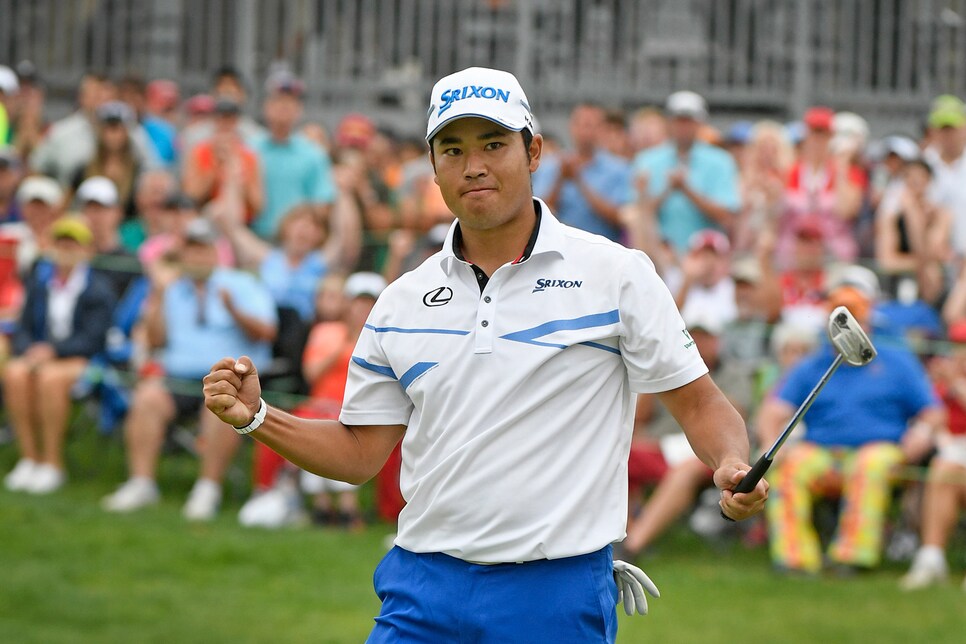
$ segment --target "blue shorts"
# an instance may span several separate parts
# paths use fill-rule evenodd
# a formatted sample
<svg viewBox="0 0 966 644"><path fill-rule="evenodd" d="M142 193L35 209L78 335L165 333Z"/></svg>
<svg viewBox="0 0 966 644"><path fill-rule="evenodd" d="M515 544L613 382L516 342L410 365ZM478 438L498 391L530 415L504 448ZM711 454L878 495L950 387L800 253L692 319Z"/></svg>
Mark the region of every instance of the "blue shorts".
<svg viewBox="0 0 966 644"><path fill-rule="evenodd" d="M562 559L491 565L472 564L441 553L413 553L395 546L383 559L374 572L374 586L383 606L367 643L487 644L540 643L569 644L614 643L617 630L617 588L613 578L611 545L593 553Z"/></svg>

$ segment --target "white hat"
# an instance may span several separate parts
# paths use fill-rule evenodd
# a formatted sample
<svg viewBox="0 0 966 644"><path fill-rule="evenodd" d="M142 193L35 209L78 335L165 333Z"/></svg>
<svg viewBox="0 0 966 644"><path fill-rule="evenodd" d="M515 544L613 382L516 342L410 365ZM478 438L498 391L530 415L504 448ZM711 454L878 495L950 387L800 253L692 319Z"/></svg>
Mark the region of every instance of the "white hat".
<svg viewBox="0 0 966 644"><path fill-rule="evenodd" d="M354 298L364 296L369 296L377 299L387 285L385 279L379 274L372 272L358 272L349 276L345 283L344 290L345 295L349 298Z"/></svg>
<svg viewBox="0 0 966 644"><path fill-rule="evenodd" d="M708 109L707 104L704 98L695 92L685 90L672 93L668 98L665 105L665 110L668 115L674 117L684 117L691 118L698 121L705 121L708 117Z"/></svg>
<svg viewBox="0 0 966 644"><path fill-rule="evenodd" d="M512 131L528 130L533 133L533 119L528 101L518 80L510 72L473 66L445 77L438 81L432 90L427 128L426 140L430 141L440 129L453 120L465 117L478 117L490 120Z"/></svg>
<svg viewBox="0 0 966 644"><path fill-rule="evenodd" d="M24 204L34 201L40 201L45 203L49 206L56 207L60 205L63 199L63 192L59 184L54 179L44 176L31 176L22 181L17 192L17 199L19 203Z"/></svg>
<svg viewBox="0 0 966 644"><path fill-rule="evenodd" d="M16 73L9 67L0 64L0 92L1 92L7 95L13 95L19 93L19 82Z"/></svg>
<svg viewBox="0 0 966 644"><path fill-rule="evenodd" d="M854 287L869 299L874 301L879 296L879 281L877 275L871 270L862 266L853 264L844 266L833 272L829 278L827 290L831 292L838 288L846 286Z"/></svg>
<svg viewBox="0 0 966 644"><path fill-rule="evenodd" d="M95 176L87 179L80 185L77 191L77 201L81 204L85 204L89 202L94 202L104 206L112 207L118 204L119 198L117 189L112 180L102 176Z"/></svg>
<svg viewBox="0 0 966 644"><path fill-rule="evenodd" d="M689 331L702 330L711 335L717 336L722 333L724 326L724 322L720 316L709 309L704 307L693 307L687 311L684 317L684 321Z"/></svg>

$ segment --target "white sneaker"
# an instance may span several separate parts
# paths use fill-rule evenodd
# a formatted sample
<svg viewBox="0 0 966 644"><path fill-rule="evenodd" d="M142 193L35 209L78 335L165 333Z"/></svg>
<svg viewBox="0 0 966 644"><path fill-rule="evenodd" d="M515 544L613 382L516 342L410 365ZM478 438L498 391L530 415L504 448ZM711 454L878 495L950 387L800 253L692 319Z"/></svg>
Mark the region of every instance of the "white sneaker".
<svg viewBox="0 0 966 644"><path fill-rule="evenodd" d="M33 478L33 473L38 465L36 462L31 459L21 458L4 479L5 488L11 491L19 491L26 490L28 483Z"/></svg>
<svg viewBox="0 0 966 644"><path fill-rule="evenodd" d="M283 487L277 487L251 497L240 510L238 517L241 525L248 527L278 528L299 522L301 514L301 498L294 489Z"/></svg>
<svg viewBox="0 0 966 644"><path fill-rule="evenodd" d="M141 477L136 477L128 480L113 493L102 498L101 503L103 509L110 512L126 513L159 503L160 495L156 482L152 479Z"/></svg>
<svg viewBox="0 0 966 644"><path fill-rule="evenodd" d="M39 464L34 469L24 488L27 492L40 495L52 493L62 487L66 480L66 472L49 464Z"/></svg>
<svg viewBox="0 0 966 644"><path fill-rule="evenodd" d="M904 590L917 590L946 581L948 575L948 567L942 552L936 553L923 548L917 552L909 572L900 579L900 587Z"/></svg>
<svg viewBox="0 0 966 644"><path fill-rule="evenodd" d="M204 479L198 479L191 491L182 511L183 516L187 519L193 521L210 521L216 516L220 503L222 494L220 485L212 480Z"/></svg>

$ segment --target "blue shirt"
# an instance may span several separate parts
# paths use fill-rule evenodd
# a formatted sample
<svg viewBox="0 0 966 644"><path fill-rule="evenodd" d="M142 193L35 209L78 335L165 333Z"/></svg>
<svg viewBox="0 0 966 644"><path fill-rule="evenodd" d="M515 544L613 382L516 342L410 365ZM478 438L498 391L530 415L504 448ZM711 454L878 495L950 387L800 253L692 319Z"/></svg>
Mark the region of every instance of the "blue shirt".
<svg viewBox="0 0 966 644"><path fill-rule="evenodd" d="M731 156L719 148L696 141L688 154L686 181L692 190L722 207L737 212L740 206L737 166ZM721 229L715 222L704 215L691 200L679 191L674 191L666 197L659 209L658 216L661 235L672 243L677 252L686 252L691 235L698 231L707 228ZM651 196L659 196L667 187L669 174L679 166L677 148L672 142L639 153L634 161L632 175L646 174L648 178L648 191ZM636 188L631 184L627 201L636 199Z"/></svg>
<svg viewBox="0 0 966 644"><path fill-rule="evenodd" d="M629 188L630 164L622 159L604 151L598 151L590 162L580 170L581 179L589 188L603 199L616 206L625 203ZM574 182L566 181L561 187L556 205L556 213L560 222L616 241L620 240L621 228L601 218L593 209ZM546 199L549 195L560 174L561 162L560 157L551 157L542 160L541 164L533 176L533 191L535 196Z"/></svg>
<svg viewBox="0 0 966 644"><path fill-rule="evenodd" d="M292 267L281 249L273 249L265 258L259 268L260 277L278 306L291 308L297 311L303 320L311 321L315 311L315 295L319 283L329 270L323 253L319 250L309 254L296 266Z"/></svg>
<svg viewBox="0 0 966 644"><path fill-rule="evenodd" d="M175 126L160 118L152 116L148 116L143 119L142 125L158 157L166 168L170 168L174 166L177 160L177 151L176 142L178 134Z"/></svg>
<svg viewBox="0 0 966 644"><path fill-rule="evenodd" d="M224 289L230 294L235 306L242 312L265 322L277 322L275 305L265 287L253 276L236 270L217 268L208 279L204 295L203 307L200 307L194 283L186 278L180 279L167 288L164 295L163 312L166 327L167 343L160 356L167 375L179 378L200 378L207 374L212 364L226 356L248 355L258 369L267 367L271 359L271 344L263 341L253 341L243 332L222 302L220 291Z"/></svg>
<svg viewBox="0 0 966 644"><path fill-rule="evenodd" d="M336 188L332 174L330 158L319 147L300 135L294 135L284 142L279 142L266 133L253 139L250 144L259 159L265 193L264 207L252 224L253 230L263 238L273 238L276 234L279 222L289 209L301 203L326 204L334 202L336 197Z"/></svg>
<svg viewBox="0 0 966 644"><path fill-rule="evenodd" d="M843 363L824 387L803 419L806 426L804 439L821 445L857 447L875 441L898 442L906 431L909 421L925 409L940 405L931 383L917 358L906 349L888 342L880 342L877 346L878 356L866 366L857 368ZM797 408L822 376L835 357L834 349L827 342L818 351L803 359L789 374L778 394L779 398Z"/></svg>

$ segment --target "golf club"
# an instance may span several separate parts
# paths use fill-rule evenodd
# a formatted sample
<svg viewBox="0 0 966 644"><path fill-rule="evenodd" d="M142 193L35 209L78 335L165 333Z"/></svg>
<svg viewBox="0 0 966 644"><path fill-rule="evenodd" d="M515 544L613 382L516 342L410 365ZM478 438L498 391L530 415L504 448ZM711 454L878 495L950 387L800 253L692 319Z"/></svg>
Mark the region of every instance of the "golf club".
<svg viewBox="0 0 966 644"><path fill-rule="evenodd" d="M828 335L837 352L835 359L799 407L775 442L758 460L752 468L734 489L734 493L746 493L754 489L758 482L770 467L777 452L786 441L792 431L808 410L821 390L841 364L845 362L853 366L864 366L873 360L877 354L872 342L848 309L840 305L830 313L828 325Z"/></svg>

